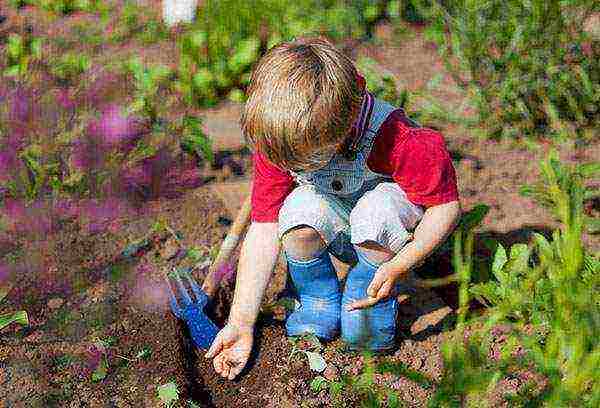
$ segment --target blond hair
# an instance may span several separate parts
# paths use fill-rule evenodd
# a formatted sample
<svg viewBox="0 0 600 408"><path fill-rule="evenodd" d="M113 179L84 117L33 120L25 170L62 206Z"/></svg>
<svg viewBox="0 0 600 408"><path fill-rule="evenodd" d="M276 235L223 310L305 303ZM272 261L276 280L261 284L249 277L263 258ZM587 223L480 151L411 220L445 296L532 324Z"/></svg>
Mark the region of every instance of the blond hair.
<svg viewBox="0 0 600 408"><path fill-rule="evenodd" d="M248 90L248 99L241 114L241 126L246 141L251 148L263 154L273 163L283 168L303 170L325 165L344 140L359 112L364 92L357 81L358 73L351 59L322 37L311 37L281 43L269 50L253 69Z"/></svg>

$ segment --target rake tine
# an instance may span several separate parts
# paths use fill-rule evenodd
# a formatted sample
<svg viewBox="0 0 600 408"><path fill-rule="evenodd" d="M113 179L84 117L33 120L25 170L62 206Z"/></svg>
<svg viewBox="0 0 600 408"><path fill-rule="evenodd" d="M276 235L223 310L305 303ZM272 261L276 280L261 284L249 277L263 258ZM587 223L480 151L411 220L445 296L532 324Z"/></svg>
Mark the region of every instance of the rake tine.
<svg viewBox="0 0 600 408"><path fill-rule="evenodd" d="M197 302L205 303L204 302L206 296L197 283L191 274L192 273L187 273L186 276L189 283L195 296Z"/></svg>
<svg viewBox="0 0 600 408"><path fill-rule="evenodd" d="M187 306L193 303L193 301L189 295L189 294L183 283L178 270L176 270L175 279L180 293L183 298L183 303Z"/></svg>
<svg viewBox="0 0 600 408"><path fill-rule="evenodd" d="M168 288L169 292L169 301L172 311L175 315L177 317L181 319L182 317L182 310L179 305L175 294L172 288L168 278L165 273L165 282Z"/></svg>

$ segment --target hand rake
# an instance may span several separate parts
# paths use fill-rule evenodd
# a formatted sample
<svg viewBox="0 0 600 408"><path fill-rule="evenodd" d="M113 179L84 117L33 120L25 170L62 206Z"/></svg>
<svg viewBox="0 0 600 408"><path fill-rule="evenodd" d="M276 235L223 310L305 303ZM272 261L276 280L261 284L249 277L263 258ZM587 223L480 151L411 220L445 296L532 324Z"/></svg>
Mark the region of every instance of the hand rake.
<svg viewBox="0 0 600 408"><path fill-rule="evenodd" d="M203 291L192 276L189 269L183 270L174 269L170 275L176 283L177 289L180 298L179 302L170 284L167 282L169 288L171 310L177 318L184 320L187 324L192 339L197 346L203 349L208 349L212 343L218 332L219 328L209 319L204 310L208 303L209 299L205 292ZM182 276L187 281L192 293L186 288Z"/></svg>
<svg viewBox="0 0 600 408"><path fill-rule="evenodd" d="M185 321L189 329L192 339L197 346L203 349L209 349L219 330L206 314L204 310L215 293L222 277L221 270L237 246L241 235L248 223L250 211L250 201L249 196L245 201L236 218L227 236L221 246L218 254L210 268L202 287L200 287L193 277L190 268L180 269L174 269L166 278L170 296L170 305L173 313L176 317ZM175 283L180 300L178 302L176 293L169 282L170 277ZM184 283L184 280L188 282L189 290Z"/></svg>

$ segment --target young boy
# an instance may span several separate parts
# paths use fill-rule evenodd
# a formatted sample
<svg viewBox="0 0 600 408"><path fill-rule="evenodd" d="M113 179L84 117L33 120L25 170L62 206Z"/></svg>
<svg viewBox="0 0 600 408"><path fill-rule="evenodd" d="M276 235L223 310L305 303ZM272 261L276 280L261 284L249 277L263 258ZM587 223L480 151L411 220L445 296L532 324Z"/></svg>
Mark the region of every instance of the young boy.
<svg viewBox="0 0 600 408"><path fill-rule="evenodd" d="M253 344L253 329L263 295L283 244L291 281L297 293L300 305L286 320L286 329L290 337L310 332L327 341L339 334L351 349L365 348L383 353L394 347L397 308L396 291L413 266L418 264L450 234L460 215L455 172L441 135L408 119L402 110L372 96L351 60L323 38L306 38L280 44L271 49L254 68L241 121L243 133L253 150L254 170L251 223L241 250L235 293L228 321L206 354L220 375L231 380L237 376L246 364ZM354 265L349 271L343 288L338 281L329 253Z"/></svg>

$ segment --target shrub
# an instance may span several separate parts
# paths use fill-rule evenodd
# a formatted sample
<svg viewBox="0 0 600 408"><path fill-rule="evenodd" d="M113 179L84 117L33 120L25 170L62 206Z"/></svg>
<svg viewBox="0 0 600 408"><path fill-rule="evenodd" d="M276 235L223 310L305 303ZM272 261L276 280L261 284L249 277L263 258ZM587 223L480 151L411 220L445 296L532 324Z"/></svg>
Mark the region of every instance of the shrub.
<svg viewBox="0 0 600 408"><path fill-rule="evenodd" d="M40 61L42 57L42 40L33 36L28 30L24 36L14 33L10 34L5 51L6 67L4 70L4 75L10 77L23 77L28 73L31 63Z"/></svg>
<svg viewBox="0 0 600 408"><path fill-rule="evenodd" d="M196 20L178 41L180 53L178 80L175 86L189 105L212 106L225 97L240 102L245 99L243 92L249 81L251 67L263 53L278 43L303 35L322 34L335 41L351 37L362 37L367 33L368 29L384 12L383 2L356 1L349 3L338 0L319 1L315 0L289 0L274 2L263 0L251 2L240 2L236 0L204 2L199 8Z"/></svg>
<svg viewBox="0 0 600 408"><path fill-rule="evenodd" d="M469 94L478 114L477 121L484 133L493 137L529 137L590 138L600 123L600 114L597 107L600 100L600 66L596 63L600 55L600 42L592 40L584 30L582 22L595 10L599 11L599 2L590 0L560 1L535 0L531 1L516 0L508 1L495 0L483 2L460 0L428 1L416 0L420 11L432 20L427 32L428 38L436 42L447 69L453 76L457 85Z"/></svg>
<svg viewBox="0 0 600 408"><path fill-rule="evenodd" d="M505 377L534 371L546 379L534 381L520 389L510 399L521 406L596 406L600 400L600 391L597 387L600 347L597 318L600 314L600 259L585 253L581 237L584 225L583 204L585 193L581 172L570 170L560 163L556 153L552 153L541 165L545 189L543 197L561 219L561 228L555 231L551 241L539 234L534 234L530 245L514 244L508 252L499 244L493 260L492 271L496 280L470 286L467 274L461 278L460 304L467 305L471 294L490 306L488 313L478 320L483 324L479 330L475 329L465 342L464 326L459 326L454 340L444 346L445 376L433 401L439 406L451 406L454 401L475 401L481 399ZM505 324L507 340L493 362L487 358L492 340L496 337L498 324ZM469 269L469 260L455 251L455 259ZM472 234L467 234L467 254L469 258L472 251ZM460 321L465 321L466 309L462 309ZM459 238L454 244L461 246Z"/></svg>

